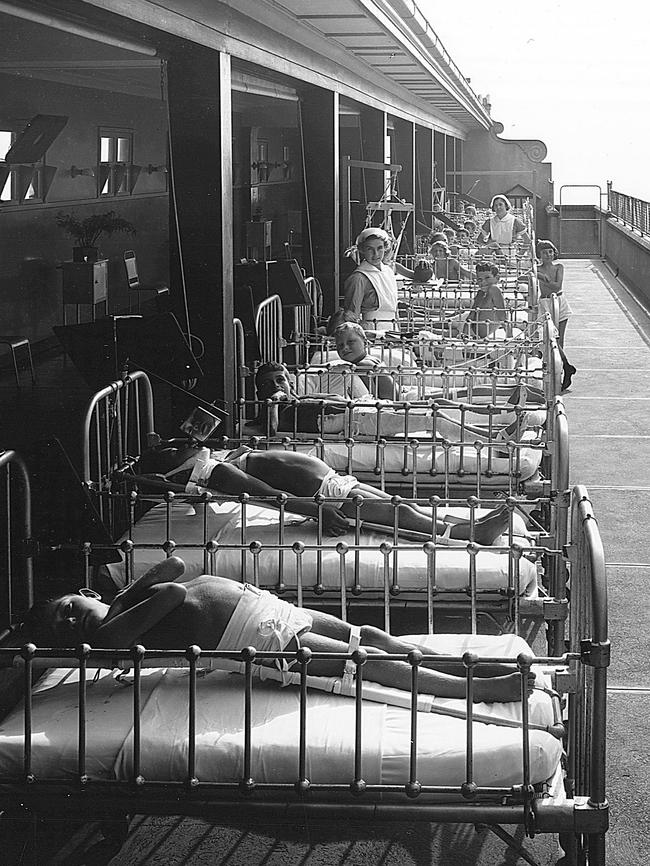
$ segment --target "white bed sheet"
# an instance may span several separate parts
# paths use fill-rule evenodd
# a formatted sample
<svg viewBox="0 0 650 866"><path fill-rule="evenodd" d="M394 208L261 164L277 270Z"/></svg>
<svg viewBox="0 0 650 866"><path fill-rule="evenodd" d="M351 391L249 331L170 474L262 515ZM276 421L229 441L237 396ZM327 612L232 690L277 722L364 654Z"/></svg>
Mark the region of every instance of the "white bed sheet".
<svg viewBox="0 0 650 866"><path fill-rule="evenodd" d="M188 675L183 669L151 669L143 672L142 749L141 772L148 781L182 780L187 774L188 733L187 708ZM236 782L243 776L243 678L214 670L197 681L197 776L204 781ZM33 699L33 768L37 778L70 779L77 774L77 671L56 670L48 672ZM294 782L298 775L299 689L256 680L253 693L252 773L257 782ZM132 778L131 702L132 686L118 683L110 672L104 671L98 681L87 684L88 741L87 772L92 779ZM307 713L307 777L314 783L348 782L352 779L356 703L352 699L310 689ZM409 710L364 700L362 777L369 783L403 784L407 781L411 740ZM418 779L425 784L458 785L465 779L465 720L418 712ZM521 782L522 730L494 725L474 724L474 754L475 782L482 785L510 786ZM487 656L513 656L527 645L513 635L473 636L429 636L432 650L458 655L468 648ZM23 753L23 713L20 705L0 725L0 777L21 774ZM561 756L561 743L546 731L530 731L531 778L535 784L553 776ZM550 697L537 689L529 702L531 722L547 725L554 721ZM520 704L475 704L477 712L520 720ZM464 701L445 701L444 705L464 710Z"/></svg>
<svg viewBox="0 0 650 866"><path fill-rule="evenodd" d="M452 446L447 453L440 444L434 448L426 443L430 437L429 433L409 430L409 439L420 439L422 444L417 451L417 470L424 480L436 481L435 476L428 475L433 468L439 473L438 480L442 480L447 466L451 474L463 469L463 482L471 483L475 480L478 470L478 457L473 445L468 445L463 448ZM337 471L363 474L369 472L377 463L377 447L375 443L355 441L352 451L352 464L348 462L350 452L344 441L328 439L324 442L322 459ZM411 475L414 470L413 450L397 442L390 442L383 448L385 472L401 473L405 467ZM542 448L523 447L519 446L513 460L513 466L521 472L518 481L524 481L533 477L539 470L543 454ZM511 467L505 443L502 457L495 448L490 449L492 454L491 470L499 476L509 475ZM488 465L488 448L481 451L481 484L485 486L503 486L503 479L484 475ZM533 430L524 432L521 439L522 443L538 440L537 434ZM313 455L318 454L314 448Z"/></svg>
<svg viewBox="0 0 650 866"><path fill-rule="evenodd" d="M241 516L238 502L208 505L211 536L220 546L208 568L208 572L242 580ZM204 552L201 548L202 515L191 513L191 505L178 503L179 524L172 519L171 536L174 541L196 544L195 548L177 550L186 565L186 575L193 576L204 573ZM470 556L464 548L450 547L437 549L435 564L436 585L441 589L456 589L463 593L468 584ZM361 543L373 549L360 551L359 581L364 590L384 591L384 558L379 546L390 539L389 535L363 531ZM421 546L412 544L397 552L398 583L403 591L425 589L428 558ZM498 592L508 587L509 555L485 549L477 555L477 584L480 590ZM279 537L278 511L250 504L246 509L247 545L254 539L264 545L277 545ZM340 586L340 556L335 547L342 541L354 545L354 533L344 537L323 539L324 551L321 557L322 581L327 590L338 590ZM165 539L165 507L161 505L149 511L134 529L133 540L138 544L161 544ZM316 544L317 534L315 522L288 515L283 544ZM266 549L259 556L259 583L270 588L278 584L280 572L279 550ZM537 570L535 564L522 558L520 562L520 594L530 598L538 597ZM164 557L162 549L136 549L134 573L137 577ZM283 553L282 579L289 589L297 586L296 553L286 549ZM304 584L313 585L317 571L317 551L306 550L301 556ZM124 563L105 565L116 587L124 586L126 580ZM346 585L351 588L354 582L355 555L351 550L346 556ZM244 579L251 583L254 578L254 556L246 546ZM523 522L515 515L516 542L529 546ZM467 511L462 509L448 509L459 517ZM497 544L507 546L508 541L505 535ZM389 558L391 578L393 571L393 554ZM220 545L236 545L237 549L224 548Z"/></svg>

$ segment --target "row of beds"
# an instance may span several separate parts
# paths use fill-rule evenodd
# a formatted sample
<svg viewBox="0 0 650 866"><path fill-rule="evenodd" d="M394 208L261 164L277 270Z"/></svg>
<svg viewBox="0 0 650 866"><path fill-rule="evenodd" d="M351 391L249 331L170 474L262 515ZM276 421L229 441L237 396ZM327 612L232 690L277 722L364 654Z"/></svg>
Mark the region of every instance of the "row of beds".
<svg viewBox="0 0 650 866"><path fill-rule="evenodd" d="M154 391L147 375L138 370L94 394L83 419L83 484L111 537L78 548L80 583L128 583L167 555L181 555L188 575L219 574L266 588L299 605L324 608L351 622L373 622L396 634L417 627L417 640L437 653L466 661L468 700L418 697L416 663L411 693L372 684L372 665L355 656L357 688L311 676L304 658L298 662L295 686L284 688L246 652L80 648L68 651L15 645L15 627L33 596L29 474L20 455L8 450L0 456L8 537L4 635L0 656L23 692L0 723L0 804L7 816L65 813L92 818L113 818L140 813L208 814L220 823L250 815L401 820L475 823L500 829L500 824L522 824L528 834L558 833L569 862L603 863L607 812L604 769L605 704L608 651L604 556L588 494L581 485L569 490L568 423L559 389L561 371L552 312L540 316L536 301L535 265L528 250L510 250L500 256L504 292L514 325L484 340L439 335L439 325L462 296L471 303L472 286L402 285L400 306L411 309L402 329L371 344L404 400L348 402L345 432L327 436L249 428L259 409L252 396L243 330L235 319L236 436L208 443L218 450L240 446L304 451L391 493L395 510L408 501L430 506L433 516L478 516L501 501L509 511L508 531L491 546L446 547L437 539L425 540L364 524L362 500L350 533L334 540L323 533L321 520L307 521L286 510L286 500L228 500L218 495L143 494L136 480L140 454L161 439L156 433ZM296 386L316 379L320 394L329 375L346 375L327 341L307 333L313 309L293 318L306 324L284 340L281 301L271 297L257 309L257 334L262 361L292 358ZM473 673L485 660L515 662L524 677L532 665L538 684L530 698L513 704L474 704L471 697ZM436 411L430 393L458 396L459 439L451 442L418 428L424 415ZM506 413L529 412L534 421L517 441L476 443L463 425L481 423L493 434ZM357 412L398 413L409 419L401 436L385 436L380 419L376 435L353 436ZM541 389L544 403L514 408L497 395L496 387L524 385ZM473 390L489 415L472 413Z"/></svg>

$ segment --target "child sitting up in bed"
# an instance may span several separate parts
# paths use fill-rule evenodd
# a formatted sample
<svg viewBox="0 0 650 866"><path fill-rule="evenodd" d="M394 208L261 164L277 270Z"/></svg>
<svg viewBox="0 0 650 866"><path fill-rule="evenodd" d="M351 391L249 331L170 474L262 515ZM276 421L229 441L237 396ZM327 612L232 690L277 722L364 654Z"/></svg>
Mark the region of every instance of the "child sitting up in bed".
<svg viewBox="0 0 650 866"><path fill-rule="evenodd" d="M393 528L395 512L391 495L360 482L352 475L340 475L317 457L298 452L277 449L258 451L243 446L232 451L212 452L207 448L189 446L183 449L163 446L147 450L140 458L139 472L149 483L166 489L193 494L208 490L237 499L241 494L272 499L285 495L289 497L285 506L288 511L317 519L320 507L312 499L317 493L339 501L322 505L323 529L331 536L341 536L351 529L349 519L356 516L355 496L362 496L361 517L363 521L389 528ZM397 512L400 529L431 539L435 535L465 543L472 537L479 544L488 545L507 530L509 521L507 510L504 505L475 521L473 534L468 521L457 523L433 522L431 509L407 503L400 505ZM294 497L305 497L305 502Z"/></svg>
<svg viewBox="0 0 650 866"><path fill-rule="evenodd" d="M315 610L297 607L264 590L226 578L204 575L180 583L185 565L178 557L170 557L154 567L117 595L110 606L95 598L79 594L70 594L34 607L27 613L25 631L43 646L73 647L86 642L97 648L128 648L140 643L148 649L184 649L189 646L237 651L250 647L262 652L292 652L304 647L316 652L348 654L361 646L371 656L387 654L406 654L418 647L371 626L354 627L331 615ZM474 686L474 701L517 701L521 699L521 678L512 665L477 665ZM464 665L426 660L419 669L418 688L420 692L449 698L465 698ZM410 663L397 661L374 661L366 667L366 678L388 687L410 691L412 672ZM311 675L328 677L354 677L356 664L336 659L311 659L308 670ZM288 684L294 660L262 659L261 664L279 668L284 683ZM534 686L534 674L528 673L527 685L529 694ZM421 648L426 655L433 655L429 649Z"/></svg>
<svg viewBox="0 0 650 866"><path fill-rule="evenodd" d="M466 423L462 428L456 419L444 411L418 407L406 413L391 406L381 407L379 418L374 398L361 398L348 408L340 397L330 394L312 394L301 397L295 390L286 367L278 362L269 362L258 367L255 378L258 400L263 401L256 424L262 433L274 436L279 432L291 433L334 434L346 433L351 426L345 412L352 412L351 434L356 437L400 436L417 431L441 437L453 442L469 437L474 441L488 442L493 440L486 429ZM491 431L494 441L519 440L527 426L527 417L525 413L515 418L506 428ZM452 401L444 401L444 407L456 406Z"/></svg>
<svg viewBox="0 0 650 866"><path fill-rule="evenodd" d="M476 265L476 279L478 283L478 290L467 318L468 327L472 328L479 337L484 339L488 337L506 320L505 301L499 285L499 269L497 265L483 262Z"/></svg>
<svg viewBox="0 0 650 866"><path fill-rule="evenodd" d="M338 326L333 335L336 351L342 361L355 366L355 372L365 387L368 394L372 393L380 399L394 400L398 397L397 388L392 378L388 375L379 373L380 369L384 366L379 358L369 354L367 334L361 326L353 322L346 322ZM364 375L364 371L376 371L374 376Z"/></svg>
<svg viewBox="0 0 650 866"><path fill-rule="evenodd" d="M312 357L311 364L320 366L315 370L307 370L300 373L297 378L296 391L299 397L309 397L354 399L368 397L372 391L379 399L395 399L396 393L393 381L389 375L376 374L368 377L367 372L375 371L384 366L379 358L369 354L367 332L360 325L353 321L345 320L332 333L335 345L335 353L326 347L324 351L318 351ZM353 364L355 369L346 367Z"/></svg>
<svg viewBox="0 0 650 866"><path fill-rule="evenodd" d="M505 301L499 285L499 269L496 264L489 262L478 262L476 266L476 279L478 283L478 288L470 309L460 314L455 313L441 322L427 322L427 332L452 336L472 335L484 339L489 338L494 331L506 320Z"/></svg>

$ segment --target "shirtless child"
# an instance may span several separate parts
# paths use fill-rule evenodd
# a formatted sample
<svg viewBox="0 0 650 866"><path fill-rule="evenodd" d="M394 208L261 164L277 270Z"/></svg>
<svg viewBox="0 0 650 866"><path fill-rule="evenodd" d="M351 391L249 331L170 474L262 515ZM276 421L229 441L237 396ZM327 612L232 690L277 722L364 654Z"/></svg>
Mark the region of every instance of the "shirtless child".
<svg viewBox="0 0 650 866"><path fill-rule="evenodd" d="M382 406L379 422L374 398L349 404L343 397L332 394L311 394L305 397L298 395L294 389L287 368L277 362L268 362L257 369L255 380L258 400L272 402L262 405L257 423L264 435L275 436L278 432L324 434L337 434L349 431L345 410L352 411L352 435L376 437L378 429L381 436L403 436L407 432L424 431L455 442L468 437L480 442L518 440L527 426L527 415L522 413L507 427L502 430L495 429L492 436L483 428L469 424L462 425L444 409L458 408L458 401L433 398L436 408L435 415L430 408L415 407L407 414L391 406Z"/></svg>
<svg viewBox="0 0 650 866"><path fill-rule="evenodd" d="M230 452L211 452L206 448L189 447L185 449L158 447L143 453L140 462L139 472L149 483L180 492L197 493L204 489L235 498L244 493L254 497L268 497L271 507L274 499L284 494L289 496L285 506L288 511L317 519L320 506L311 498L319 493L326 497L337 499L339 503L327 503L322 506L323 529L331 536L341 536L352 528L348 519L356 516L355 496L362 496L361 520L387 527L393 527L395 510L391 495L360 482L352 475L340 475L320 459L303 453L276 449L256 452L244 446ZM431 538L435 535L465 543L472 538L478 544L489 545L508 528L509 519L506 507L502 506L475 520L473 534L469 522L447 523L439 520L434 524L431 510L412 504L401 504L398 511L399 528Z"/></svg>
<svg viewBox="0 0 650 866"><path fill-rule="evenodd" d="M261 652L291 652L303 646L315 652L348 654L359 645L371 656L386 654L406 654L417 647L430 657L431 650L410 644L372 626L355 628L335 617L317 610L297 607L264 590L226 578L204 575L180 583L185 565L178 557L170 557L148 571L116 596L110 606L97 599L77 594L70 594L33 607L26 616L25 629L41 646L73 647L85 642L99 648L128 648L140 643L148 649L184 649L194 644L204 649L240 650L250 646ZM474 687L474 701L518 701L521 697L521 676L514 672L514 666L490 664L477 666ZM465 698L464 664L443 663L427 660L419 669L418 688L421 693L453 698ZM412 670L408 661L373 661L366 667L366 679L388 687L410 690ZM346 673L347 662L338 659L311 659L308 670L311 675L340 677ZM292 661L264 659L261 664L276 665L283 674L289 671ZM527 683L529 693L534 685L534 675L529 673Z"/></svg>

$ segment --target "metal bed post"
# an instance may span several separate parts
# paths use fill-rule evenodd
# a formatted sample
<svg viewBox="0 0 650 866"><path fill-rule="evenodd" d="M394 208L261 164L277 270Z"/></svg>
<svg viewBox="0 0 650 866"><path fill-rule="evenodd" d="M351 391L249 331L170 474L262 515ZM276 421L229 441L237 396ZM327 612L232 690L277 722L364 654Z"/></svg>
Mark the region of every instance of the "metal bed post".
<svg viewBox="0 0 650 866"><path fill-rule="evenodd" d="M233 318L233 327L234 363L233 373L235 386L235 405L234 409L235 425L235 429L239 432L242 421L245 420L246 392L246 377L250 375L250 369L246 366L245 351L245 335L243 324L239 318Z"/></svg>
<svg viewBox="0 0 650 866"><path fill-rule="evenodd" d="M562 553L567 543L570 499L569 476L569 440L568 421L561 398L557 398L553 410L553 417L547 421L553 430L553 439L551 443L551 473L552 489L551 494L554 498L551 505L550 524L551 544ZM567 593L568 575L563 553L550 560L551 577L549 588L553 598L561 604L566 603ZM564 651L565 629L564 618L549 623L549 645L551 654L560 654Z"/></svg>
<svg viewBox="0 0 650 866"><path fill-rule="evenodd" d="M605 866L605 836L609 821L609 806L606 795L607 670L610 660L610 644L608 636L606 567L603 546L586 488L580 485L573 487L571 505L571 540L569 546L571 574L571 627L569 632L572 692L569 696L569 715L567 757L567 794L573 802L573 813L568 821L560 820L553 807L540 801L536 805L536 824L540 832L557 831L559 822L560 841L569 862Z"/></svg>
<svg viewBox="0 0 650 866"><path fill-rule="evenodd" d="M147 427L143 435L141 426L138 435L139 441L135 444L140 447L149 445L148 438L154 434L153 391L149 377L142 371L135 371L123 379L109 385L94 395L87 407L83 423L83 481L91 488L96 484L101 484L102 476L101 455L96 453L94 462L90 444L93 439L93 431L99 428L97 411L101 408L108 412L113 402L118 399L121 391L133 388L144 397L138 400L138 406L142 414L141 422ZM121 453L122 439L119 443L118 461L125 456ZM106 466L108 472L117 466ZM131 456L139 456L139 452Z"/></svg>
<svg viewBox="0 0 650 866"><path fill-rule="evenodd" d="M0 634L0 640L7 635L14 619L14 594L17 585L22 588L24 597L20 600L28 609L33 603L33 546L31 516L31 486L28 472L25 462L14 450L7 450L0 453L0 468L4 475L6 511L5 518L6 522L3 534L5 539L3 556L7 579L3 590L4 598L3 610L7 610L7 622L2 624L3 630ZM14 565L17 558L21 566L17 580L14 580ZM13 494L19 484L22 494L17 498L17 505L14 512L13 505L16 499ZM18 543L14 545L14 539L19 539Z"/></svg>
<svg viewBox="0 0 650 866"><path fill-rule="evenodd" d="M255 313L255 328L259 343L261 359L261 363L272 362L283 363L283 349L286 344L283 335L282 301L278 295L273 295L260 302Z"/></svg>

